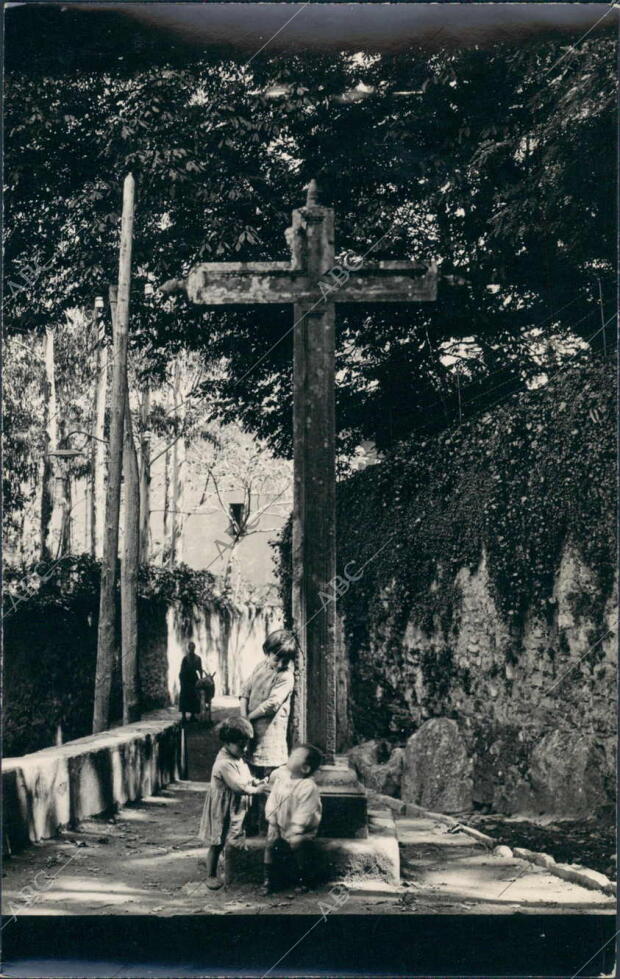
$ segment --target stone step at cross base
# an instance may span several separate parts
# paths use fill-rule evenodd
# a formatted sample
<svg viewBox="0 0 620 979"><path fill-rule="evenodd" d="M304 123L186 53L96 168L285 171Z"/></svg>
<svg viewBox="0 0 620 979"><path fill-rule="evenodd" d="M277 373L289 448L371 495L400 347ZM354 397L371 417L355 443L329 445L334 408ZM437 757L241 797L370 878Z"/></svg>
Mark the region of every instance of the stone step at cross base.
<svg viewBox="0 0 620 979"><path fill-rule="evenodd" d="M337 838L320 836L314 841L313 868L317 883L333 882L349 879L381 880L391 884L398 884L400 880L400 858L394 816L389 808L372 808L368 814L365 838ZM224 879L227 884L261 883L263 878L263 859L266 839L263 835L246 839L245 847L226 847L222 863Z"/></svg>
<svg viewBox="0 0 620 979"><path fill-rule="evenodd" d="M323 813L319 833L319 837L354 839L365 838L369 836L367 794L365 788L361 785L354 770L350 767L346 756L336 755L333 765L322 765L313 777L320 789Z"/></svg>

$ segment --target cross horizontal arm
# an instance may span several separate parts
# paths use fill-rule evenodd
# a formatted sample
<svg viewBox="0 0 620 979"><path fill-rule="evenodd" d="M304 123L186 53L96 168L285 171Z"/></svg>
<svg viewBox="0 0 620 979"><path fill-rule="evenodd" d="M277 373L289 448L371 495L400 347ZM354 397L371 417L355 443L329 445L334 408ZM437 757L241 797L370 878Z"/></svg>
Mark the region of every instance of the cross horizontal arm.
<svg viewBox="0 0 620 979"><path fill-rule="evenodd" d="M291 270L290 262L223 263L204 263L192 269L184 283L188 298L195 303L205 305L253 304L260 303L285 304L298 302L308 289L308 281L302 272Z"/></svg>
<svg viewBox="0 0 620 979"><path fill-rule="evenodd" d="M435 266L405 261L383 261L352 271L337 264L317 280L309 277L303 271L292 269L288 262L216 263L202 263L191 270L186 280L167 284L163 291L172 291L171 287L184 289L191 303L210 306L246 304L285 304L305 302L313 304L329 302L341 303L406 302L435 301L437 294L437 271Z"/></svg>
<svg viewBox="0 0 620 979"><path fill-rule="evenodd" d="M410 302L426 302L436 300L438 275L435 265L422 265L410 262L389 262L385 261L353 272L337 269L323 277L321 291L328 301L337 303Z"/></svg>

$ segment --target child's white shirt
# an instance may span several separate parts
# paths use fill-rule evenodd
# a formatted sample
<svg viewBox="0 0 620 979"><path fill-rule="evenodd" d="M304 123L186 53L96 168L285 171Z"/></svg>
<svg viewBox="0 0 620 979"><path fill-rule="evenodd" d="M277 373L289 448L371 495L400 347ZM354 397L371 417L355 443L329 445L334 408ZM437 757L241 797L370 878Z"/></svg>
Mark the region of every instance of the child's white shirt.
<svg viewBox="0 0 620 979"><path fill-rule="evenodd" d="M296 833L316 834L321 820L322 808L319 789L312 777L293 778L285 764L271 774L269 782L271 791L266 803L265 814L270 825L277 827L281 836L285 839Z"/></svg>

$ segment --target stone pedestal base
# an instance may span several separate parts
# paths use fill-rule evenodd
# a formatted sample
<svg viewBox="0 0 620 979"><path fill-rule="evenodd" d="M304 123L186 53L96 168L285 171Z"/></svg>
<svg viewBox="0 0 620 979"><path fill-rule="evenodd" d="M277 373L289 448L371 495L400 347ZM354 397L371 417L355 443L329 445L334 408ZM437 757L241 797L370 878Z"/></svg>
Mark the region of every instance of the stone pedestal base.
<svg viewBox="0 0 620 979"><path fill-rule="evenodd" d="M400 880L399 852L393 813L387 808L373 806L368 813L366 837L355 839L317 837L314 843L316 862L312 865L319 883L329 883L345 879L370 879L386 881L391 884L398 884ZM263 878L263 855L266 837L259 836L247 840L245 849L229 847L224 852L224 879L227 884L261 883Z"/></svg>
<svg viewBox="0 0 620 979"><path fill-rule="evenodd" d="M339 839L359 839L368 837L367 799L365 790L358 780L356 774L350 766L345 756L336 756L334 764L322 766L315 774L314 778L320 789L323 812L319 834L320 838Z"/></svg>

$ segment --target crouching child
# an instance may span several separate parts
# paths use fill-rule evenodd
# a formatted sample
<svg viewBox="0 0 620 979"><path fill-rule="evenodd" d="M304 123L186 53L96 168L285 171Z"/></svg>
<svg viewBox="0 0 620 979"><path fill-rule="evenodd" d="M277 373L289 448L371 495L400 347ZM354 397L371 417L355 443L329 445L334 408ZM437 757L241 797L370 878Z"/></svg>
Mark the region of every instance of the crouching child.
<svg viewBox="0 0 620 979"><path fill-rule="evenodd" d="M319 789L312 776L321 764L322 758L320 751L312 745L304 744L294 748L285 764L274 771L269 778L269 793L265 813L268 823L267 843L265 853L263 895L274 891L283 877L294 878L296 892L307 891L312 882L310 874L312 842L317 834L322 814L322 809Z"/></svg>

